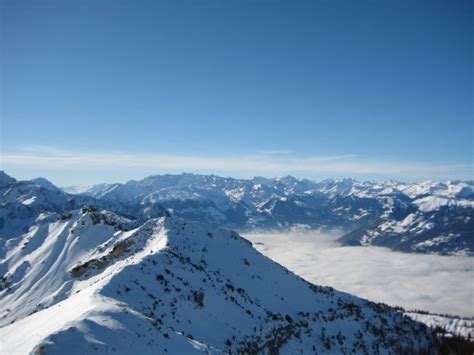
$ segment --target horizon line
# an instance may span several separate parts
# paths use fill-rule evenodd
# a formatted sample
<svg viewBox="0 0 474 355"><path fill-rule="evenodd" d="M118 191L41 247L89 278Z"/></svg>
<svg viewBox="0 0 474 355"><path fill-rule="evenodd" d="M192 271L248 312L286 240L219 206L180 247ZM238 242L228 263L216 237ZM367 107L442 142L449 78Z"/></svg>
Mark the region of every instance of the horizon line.
<svg viewBox="0 0 474 355"><path fill-rule="evenodd" d="M69 176L70 183L62 183L58 185L91 185L86 182L78 183L72 180L82 174L88 174L86 180L90 181L95 177L95 184L99 181L116 182L133 180L137 176L147 176L159 174L177 174L185 172L193 174L225 176L236 178L264 177L269 178L288 176L315 181L333 178L348 177L368 181L384 181L388 180L407 181L436 180L436 181L457 180L469 181L474 179L474 164L451 164L419 162L369 158L355 154L321 155L299 155L293 152L258 151L252 154L216 155L155 154L112 152L71 151L49 146L29 146L16 151L4 152L0 155L0 165L2 169L12 171L18 175L32 175L32 171L51 176Z"/></svg>

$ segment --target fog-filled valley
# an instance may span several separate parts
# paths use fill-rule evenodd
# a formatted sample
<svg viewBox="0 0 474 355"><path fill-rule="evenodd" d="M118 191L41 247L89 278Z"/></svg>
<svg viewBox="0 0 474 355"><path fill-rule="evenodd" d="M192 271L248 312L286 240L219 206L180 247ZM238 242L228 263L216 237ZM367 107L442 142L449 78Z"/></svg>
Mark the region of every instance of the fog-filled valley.
<svg viewBox="0 0 474 355"><path fill-rule="evenodd" d="M474 282L474 261L472 257L411 254L398 252L385 248L372 246L363 248L359 247L342 246L335 241L341 234L340 232L326 233L310 231L306 232L251 233L243 235L251 241L256 249L312 283L330 286L340 290L394 306L401 306L408 310L415 309L446 314L455 314L465 316L474 316Z"/></svg>

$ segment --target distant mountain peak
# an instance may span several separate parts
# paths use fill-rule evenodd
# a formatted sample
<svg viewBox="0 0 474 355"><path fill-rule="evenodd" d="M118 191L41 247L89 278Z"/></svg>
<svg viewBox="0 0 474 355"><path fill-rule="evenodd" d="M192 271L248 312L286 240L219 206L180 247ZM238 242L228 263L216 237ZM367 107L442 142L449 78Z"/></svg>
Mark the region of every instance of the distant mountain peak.
<svg viewBox="0 0 474 355"><path fill-rule="evenodd" d="M2 170L0 170L0 186L5 186L9 184L13 183L17 181L16 179L12 177L7 174Z"/></svg>
<svg viewBox="0 0 474 355"><path fill-rule="evenodd" d="M61 190L57 187L55 185L45 178L41 177L36 178L31 180L29 180L33 183L40 186L52 191L57 191Z"/></svg>

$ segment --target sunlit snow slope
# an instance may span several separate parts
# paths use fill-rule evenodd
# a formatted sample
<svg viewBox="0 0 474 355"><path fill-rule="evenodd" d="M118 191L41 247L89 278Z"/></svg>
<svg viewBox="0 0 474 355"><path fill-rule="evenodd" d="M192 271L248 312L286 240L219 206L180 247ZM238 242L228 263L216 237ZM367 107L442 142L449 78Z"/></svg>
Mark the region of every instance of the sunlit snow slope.
<svg viewBox="0 0 474 355"><path fill-rule="evenodd" d="M262 255L236 233L211 227L206 224L170 217L149 220L140 227L128 230L120 222L120 218L110 213L85 209L74 211L61 218L52 216L36 221L25 234L4 244L0 266L3 275L0 296L0 354L25 354L33 351L43 354L70 354L99 353L136 354L231 353L325 353L376 352L385 353L415 350L426 350L434 346L432 335L425 326L384 305L373 303L329 288L312 285Z"/></svg>

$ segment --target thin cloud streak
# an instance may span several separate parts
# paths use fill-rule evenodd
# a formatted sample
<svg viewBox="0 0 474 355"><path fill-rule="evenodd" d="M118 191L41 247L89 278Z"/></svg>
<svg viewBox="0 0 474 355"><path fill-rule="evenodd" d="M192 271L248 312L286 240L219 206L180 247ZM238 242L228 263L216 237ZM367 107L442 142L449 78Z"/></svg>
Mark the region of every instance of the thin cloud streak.
<svg viewBox="0 0 474 355"><path fill-rule="evenodd" d="M76 170L120 168L153 168L158 170L183 171L191 171L195 172L208 171L231 173L244 173L258 175L273 175L291 174L306 175L329 174L353 176L358 175L381 175L399 177L424 178L471 178L473 169L472 165L462 164L434 164L383 162L364 159L353 154L343 155L300 157L289 153L281 154L273 152L263 152L240 156L209 157L186 155L154 154L129 154L117 152L105 153L77 152L64 150L53 147L35 146L25 148L18 152L7 152L2 155L0 160L3 167L11 166L35 168L70 169Z"/></svg>

